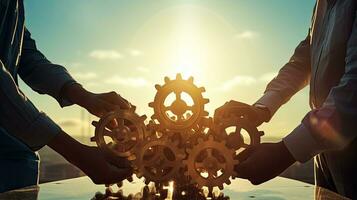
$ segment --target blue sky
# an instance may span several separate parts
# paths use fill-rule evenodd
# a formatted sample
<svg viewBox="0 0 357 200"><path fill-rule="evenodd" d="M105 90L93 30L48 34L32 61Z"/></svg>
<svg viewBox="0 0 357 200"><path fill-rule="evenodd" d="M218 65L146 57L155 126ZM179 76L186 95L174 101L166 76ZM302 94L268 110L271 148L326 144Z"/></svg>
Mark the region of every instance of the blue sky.
<svg viewBox="0 0 357 200"><path fill-rule="evenodd" d="M248 103L254 103L262 94L267 83L291 56L296 45L306 36L314 4L313 0L273 0L269 1L255 0L200 0L173 0L169 1L159 0L153 1L135 0L129 1L109 0L103 1L97 0L53 1L38 0L34 1L25 1L27 26L41 51L52 61L64 65L73 75L80 82L88 89L97 92L102 92L114 90L136 104L140 113L149 115L153 113L147 105L155 95L154 83L163 84L163 76L173 77L179 71L186 77L193 74L196 84L206 87L207 92L203 95L211 100L207 108L211 115L216 107L231 99L242 101ZM34 93L27 87L21 84L24 91L39 109L45 112L71 134L79 134L82 125L87 127L88 121L80 121L80 108L76 106L61 109L55 101L48 97ZM269 124L262 127L269 136L283 136L293 129L308 110L308 93L306 89L280 110ZM94 130L87 130L92 135Z"/></svg>

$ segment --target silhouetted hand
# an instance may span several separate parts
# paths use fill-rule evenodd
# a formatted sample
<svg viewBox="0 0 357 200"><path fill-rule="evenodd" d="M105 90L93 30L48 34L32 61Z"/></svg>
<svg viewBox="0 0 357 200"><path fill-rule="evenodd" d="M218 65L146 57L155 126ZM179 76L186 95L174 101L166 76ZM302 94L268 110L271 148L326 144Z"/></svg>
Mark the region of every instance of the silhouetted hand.
<svg viewBox="0 0 357 200"><path fill-rule="evenodd" d="M96 184L110 184L117 183L124 180L130 176L131 176L133 172L128 160L118 157L114 156L110 157L102 152L99 148L95 147L84 146L82 154L78 156L80 157L73 163L79 168L87 175L89 176L92 181Z"/></svg>
<svg viewBox="0 0 357 200"><path fill-rule="evenodd" d="M97 147L92 147L84 145L75 140L64 132L60 132L48 145L57 152L61 154L64 158L82 170L85 174L89 176L94 183L99 184L110 184L117 183L127 178L132 175L132 168L128 160L116 156L112 156L104 153Z"/></svg>
<svg viewBox="0 0 357 200"><path fill-rule="evenodd" d="M125 99L115 92L114 91L106 93L95 94L86 90L79 84L75 84L65 89L65 94L68 99L72 102L79 105L84 108L89 112L94 115L98 117L102 117L106 113L114 110L121 109L127 109L131 107L131 104Z"/></svg>
<svg viewBox="0 0 357 200"><path fill-rule="evenodd" d="M293 164L295 160L288 150L283 142L277 143L263 143L259 145L249 148L245 150L241 153L237 155L237 159L240 161L238 165L235 166L235 170L240 178L247 179L253 184L256 185L260 184L274 178L283 172L287 168Z"/></svg>
<svg viewBox="0 0 357 200"><path fill-rule="evenodd" d="M219 121L232 115L233 115L246 118L252 125L256 127L269 120L270 116L270 112L266 109L258 108L259 107L249 105L244 103L231 100L215 110L214 119L215 123L219 122Z"/></svg>

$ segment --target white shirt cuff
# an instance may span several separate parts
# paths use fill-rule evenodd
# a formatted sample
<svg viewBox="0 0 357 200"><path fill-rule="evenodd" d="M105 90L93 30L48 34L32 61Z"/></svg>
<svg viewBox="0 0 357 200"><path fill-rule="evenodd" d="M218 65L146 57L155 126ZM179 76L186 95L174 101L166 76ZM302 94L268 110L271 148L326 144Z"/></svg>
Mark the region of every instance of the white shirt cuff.
<svg viewBox="0 0 357 200"><path fill-rule="evenodd" d="M271 118L275 113L280 107L280 106L284 104L285 102L282 98L278 92L274 91L268 91L254 104L260 104L266 106L270 112Z"/></svg>
<svg viewBox="0 0 357 200"><path fill-rule="evenodd" d="M309 131L303 124L300 124L299 126L295 128L292 132L283 139L284 144L295 159L300 162L303 163L309 160L316 155L322 152L323 148L318 144Z"/></svg>

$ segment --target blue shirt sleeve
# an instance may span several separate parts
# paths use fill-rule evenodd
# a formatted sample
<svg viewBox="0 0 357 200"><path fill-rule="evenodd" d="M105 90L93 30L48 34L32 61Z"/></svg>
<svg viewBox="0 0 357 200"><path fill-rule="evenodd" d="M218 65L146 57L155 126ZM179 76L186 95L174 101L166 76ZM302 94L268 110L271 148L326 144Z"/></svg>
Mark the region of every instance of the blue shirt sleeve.
<svg viewBox="0 0 357 200"><path fill-rule="evenodd" d="M23 81L28 85L34 90L41 94L47 94L51 96L57 100L62 107L67 106L72 104L60 93L64 85L77 83L63 66L51 63L41 52L37 49L35 41L31 37L30 33L26 28L24 32L22 51L19 66L18 73Z"/></svg>
<svg viewBox="0 0 357 200"><path fill-rule="evenodd" d="M8 132L24 143L30 148L35 151L47 144L54 136L61 132L61 128L48 117L44 113L40 112L18 88L14 80L7 70L3 63L0 60L0 126Z"/></svg>

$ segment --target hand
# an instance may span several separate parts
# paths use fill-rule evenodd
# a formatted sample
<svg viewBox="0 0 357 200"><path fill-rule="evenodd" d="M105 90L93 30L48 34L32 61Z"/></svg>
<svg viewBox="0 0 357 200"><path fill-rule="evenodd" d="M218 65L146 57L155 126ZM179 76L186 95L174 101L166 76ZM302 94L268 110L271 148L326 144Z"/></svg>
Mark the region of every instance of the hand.
<svg viewBox="0 0 357 200"><path fill-rule="evenodd" d="M79 105L84 108L89 112L94 115L98 117L102 117L106 113L118 109L127 109L131 107L131 104L125 99L115 92L112 92L96 94L85 90L81 85L77 84L73 84L67 88L65 88L64 95L72 102Z"/></svg>
<svg viewBox="0 0 357 200"><path fill-rule="evenodd" d="M127 178L132 175L132 168L131 168L128 160L121 158L104 154L99 148L95 147L90 147L82 144L75 140L64 132L60 132L48 145L49 146L64 157L68 161L76 166L80 169L87 175L88 175L95 184L110 184L117 183Z"/></svg>
<svg viewBox="0 0 357 200"><path fill-rule="evenodd" d="M267 122L270 118L270 114L269 110L256 107L257 106L252 106L244 103L231 100L215 110L214 119L214 123L218 122L224 118L226 118L230 116L230 115L241 116L247 119L252 125L256 127L260 125L264 122Z"/></svg>
<svg viewBox="0 0 357 200"><path fill-rule="evenodd" d="M277 143L263 143L259 145L249 148L237 155L237 159L239 160L239 164L235 166L235 170L239 177L244 179L248 179L252 184L257 185L267 181L281 174L284 170L290 166L296 161L290 153L283 142Z"/></svg>
<svg viewBox="0 0 357 200"><path fill-rule="evenodd" d="M79 158L71 162L82 170L95 184L111 184L118 183L124 180L129 177L133 174L129 161L123 158L112 156L105 154L97 147L83 146L82 154L77 157Z"/></svg>

